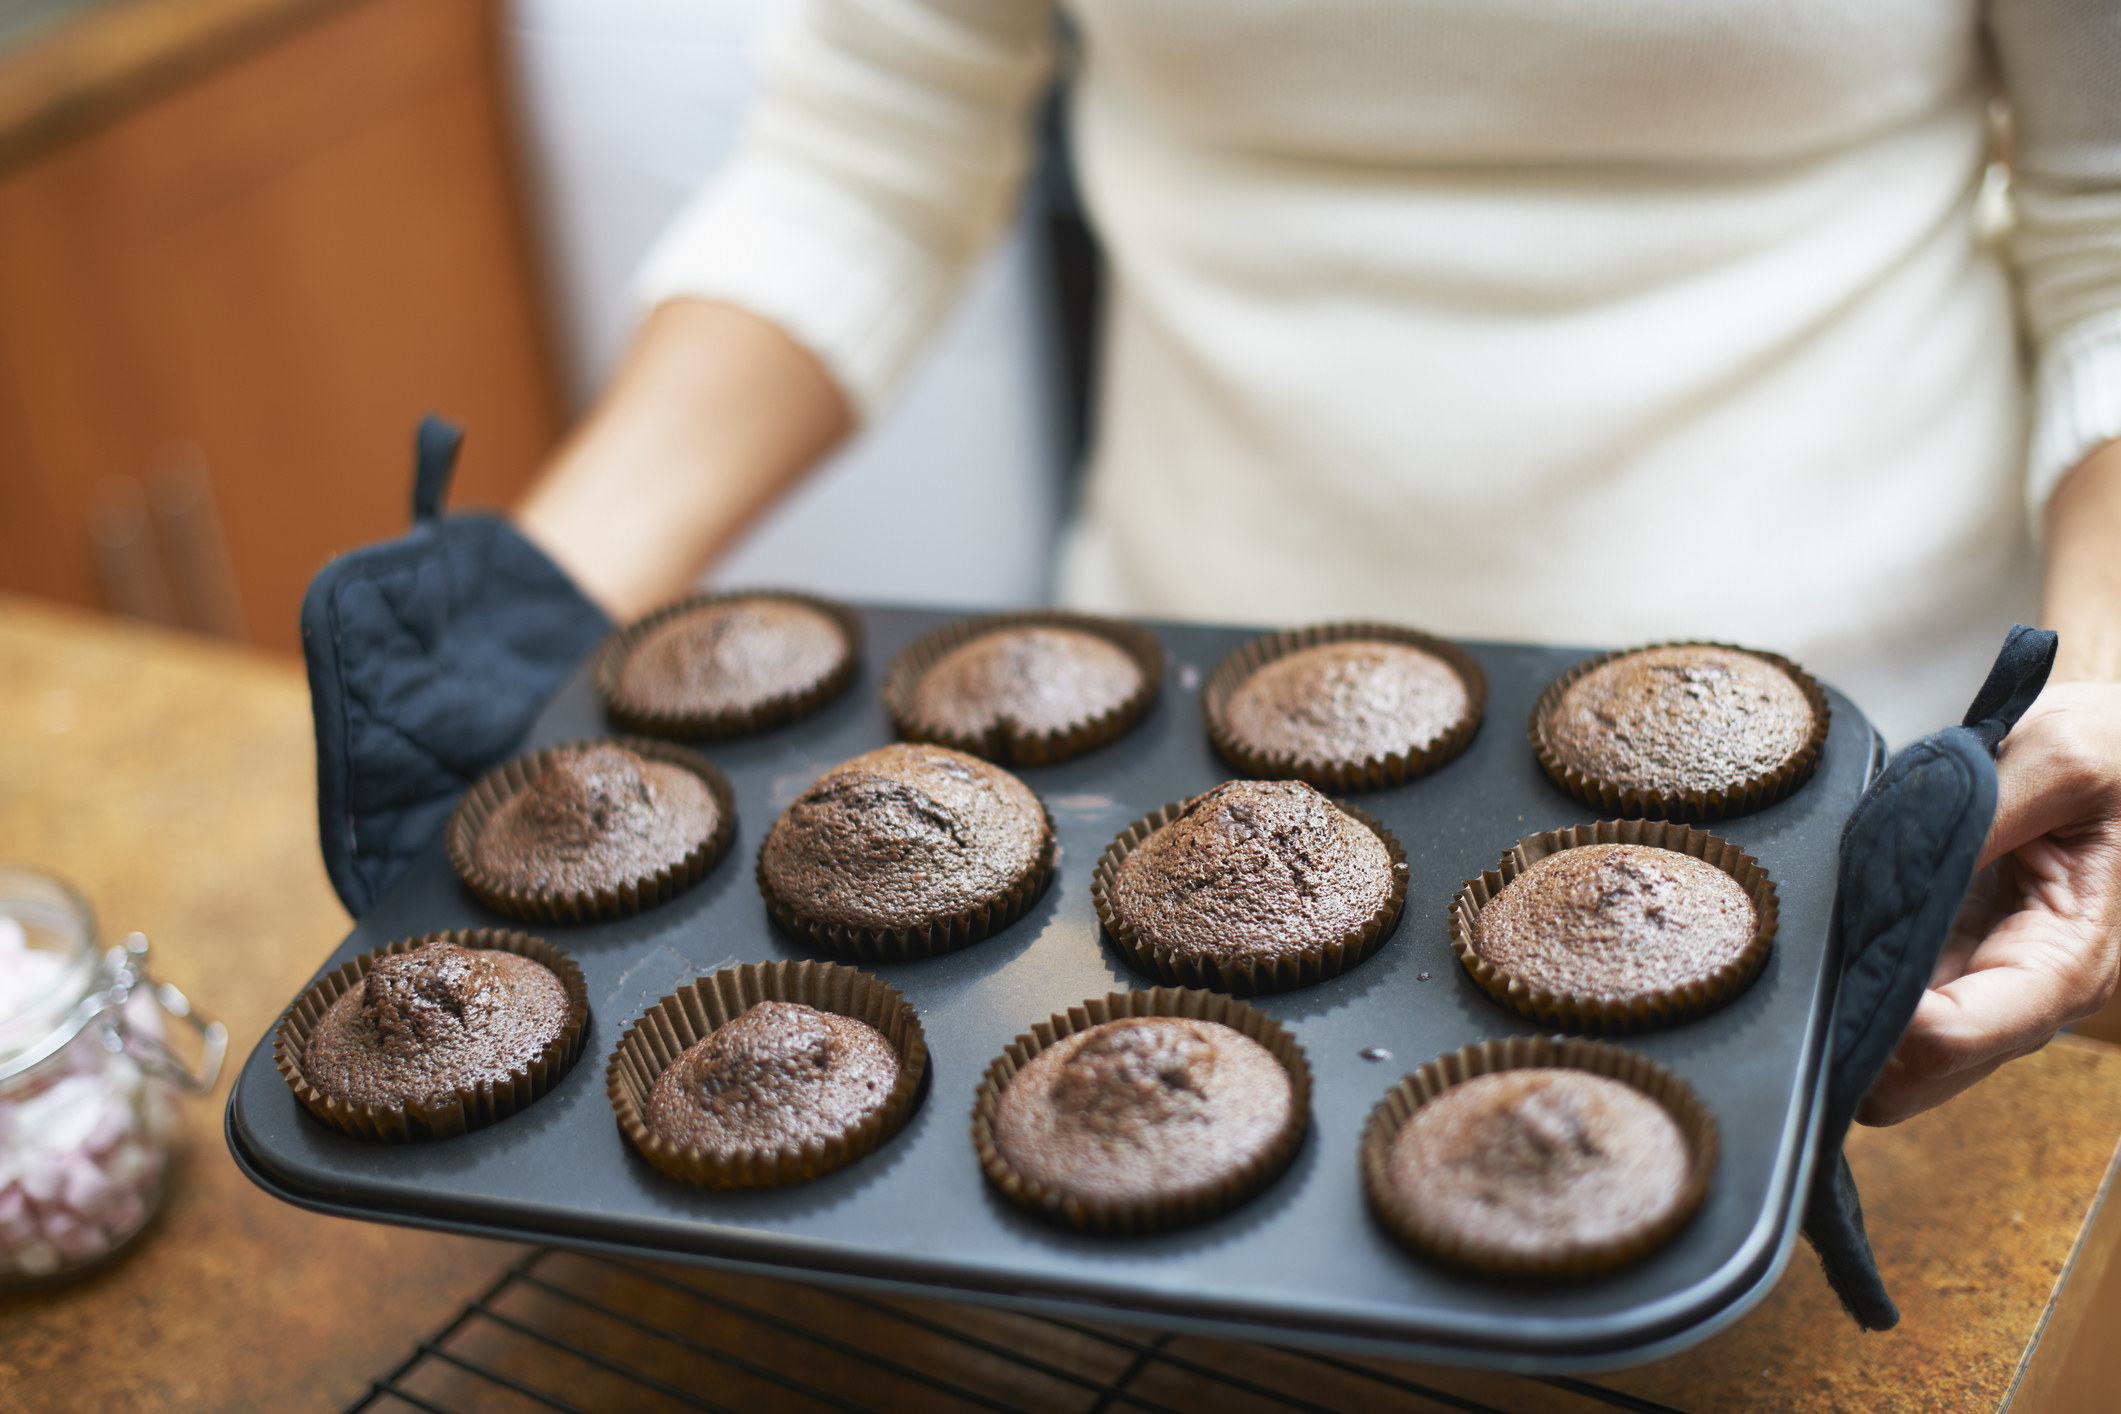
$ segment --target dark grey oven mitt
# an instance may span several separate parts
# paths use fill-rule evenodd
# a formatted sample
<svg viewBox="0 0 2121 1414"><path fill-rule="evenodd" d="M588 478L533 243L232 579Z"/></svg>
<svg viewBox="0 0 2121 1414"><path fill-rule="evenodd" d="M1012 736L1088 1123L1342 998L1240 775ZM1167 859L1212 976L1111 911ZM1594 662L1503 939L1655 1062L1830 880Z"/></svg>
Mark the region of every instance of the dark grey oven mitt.
<svg viewBox="0 0 2121 1414"><path fill-rule="evenodd" d="M1842 952L1843 975L1835 1015L1819 1153L1803 1226L1835 1291L1852 1316L1866 1329L1881 1330L1897 1325L1900 1314L1885 1289L1864 1229L1860 1200L1842 1147L1858 1108L1895 1050L1935 970L1994 819L1998 788L1994 759L2000 743L2042 690L2056 657L2057 635L2021 625L2014 628L1962 724L1930 735L1899 753L1859 802L1843 830L1833 924Z"/></svg>
<svg viewBox="0 0 2121 1414"><path fill-rule="evenodd" d="M514 748L539 710L610 627L606 618L545 555L506 521L492 515L442 515L442 506L463 434L448 422L429 416L417 430L412 531L400 539L358 549L327 564L309 586L301 611L302 639L311 687L317 744L320 837L329 877L342 902L356 917L366 911L440 829L461 792Z"/></svg>

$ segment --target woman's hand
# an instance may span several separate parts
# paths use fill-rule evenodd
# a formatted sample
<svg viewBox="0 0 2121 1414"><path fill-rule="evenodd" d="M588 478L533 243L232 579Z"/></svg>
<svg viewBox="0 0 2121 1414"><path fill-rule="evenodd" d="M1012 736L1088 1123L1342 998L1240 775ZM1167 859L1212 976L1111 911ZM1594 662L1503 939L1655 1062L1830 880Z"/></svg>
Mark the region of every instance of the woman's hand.
<svg viewBox="0 0 2121 1414"><path fill-rule="evenodd" d="M1910 1027L1857 1116L1863 1124L1893 1124L1949 1099L2017 1056L2039 1049L2064 1026L2098 1011L2114 993L2121 960L2121 485L2121 483L2121 440L2095 450L2066 477L2048 505L2043 623L2059 632L2058 658L2049 685L2000 746L1998 809L1973 886Z"/></svg>
<svg viewBox="0 0 2121 1414"><path fill-rule="evenodd" d="M1975 881L1929 986L1903 1039L1857 1116L1863 1124L1893 1124L1943 1102L2012 1059L2041 1048L2064 1026L2099 1011L2113 994L2121 967L2121 686L2108 683L2055 683L2049 686L2004 741L1998 758L1999 804Z"/></svg>

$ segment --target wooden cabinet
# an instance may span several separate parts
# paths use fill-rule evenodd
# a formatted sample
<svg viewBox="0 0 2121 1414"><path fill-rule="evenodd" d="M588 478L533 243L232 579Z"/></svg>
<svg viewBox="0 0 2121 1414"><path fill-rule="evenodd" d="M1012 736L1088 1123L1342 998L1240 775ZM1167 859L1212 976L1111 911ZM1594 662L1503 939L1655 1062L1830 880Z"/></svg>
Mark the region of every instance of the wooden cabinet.
<svg viewBox="0 0 2121 1414"><path fill-rule="evenodd" d="M110 476L142 476L172 442L202 453L252 640L292 652L301 592L331 554L402 531L408 520L411 431L422 412L439 410L469 428L454 504L504 504L528 481L559 427L551 365L515 190L492 0L191 0L190 17L214 22L153 64L132 64L85 98L67 93L66 34L0 65L0 587L91 606L105 603L88 519ZM182 22L187 0L132 0L78 23L102 27L103 48L71 63L91 71L125 25Z"/></svg>

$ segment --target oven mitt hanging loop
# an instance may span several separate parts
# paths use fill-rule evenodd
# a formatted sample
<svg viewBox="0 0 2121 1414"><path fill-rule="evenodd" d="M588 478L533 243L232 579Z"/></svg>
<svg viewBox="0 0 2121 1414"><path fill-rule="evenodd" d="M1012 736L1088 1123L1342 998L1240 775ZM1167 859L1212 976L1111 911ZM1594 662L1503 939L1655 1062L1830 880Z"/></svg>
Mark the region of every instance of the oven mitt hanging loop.
<svg viewBox="0 0 2121 1414"><path fill-rule="evenodd" d="M412 531L399 539L361 548L329 562L310 584L301 609L302 642L310 680L317 746L320 839L329 877L342 902L356 917L366 911L441 828L455 802L472 781L517 746L536 714L609 628L610 623L551 560L502 517L442 512L462 437L461 429L430 415L417 429Z"/></svg>
<svg viewBox="0 0 2121 1414"><path fill-rule="evenodd" d="M1841 949L1843 971L1834 1025L1819 1154L1803 1226L1839 1299L1865 1330L1889 1330L1900 1318L1878 1272L1842 1144L1859 1107L1898 1045L1934 972L1994 820L1998 791L1995 758L1999 745L2044 687L2059 645L2056 633L2015 626L1962 725L1934 733L1899 753L1859 802L1843 830L1833 924Z"/></svg>

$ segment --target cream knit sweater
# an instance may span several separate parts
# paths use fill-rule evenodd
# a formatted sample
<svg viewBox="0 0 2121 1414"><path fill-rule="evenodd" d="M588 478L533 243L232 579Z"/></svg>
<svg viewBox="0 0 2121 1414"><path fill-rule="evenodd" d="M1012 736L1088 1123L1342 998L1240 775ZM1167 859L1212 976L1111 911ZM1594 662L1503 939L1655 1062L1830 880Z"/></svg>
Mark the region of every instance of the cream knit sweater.
<svg viewBox="0 0 2121 1414"><path fill-rule="evenodd" d="M1092 608L1246 623L1374 614L1460 635L1606 644L1706 635L1784 650L1845 689L1898 741L1957 716L2010 620L2032 613L2029 526L2064 471L2121 428L2121 0L1072 0L1083 49L1073 117L1082 182L1114 275L1087 501L1064 554L1063 597ZM1027 109L1052 67L1054 16L1046 0L796 0L768 49L768 87L738 158L675 224L641 274L642 296L709 295L754 308L818 353L862 411L880 403L1008 218L1030 155ZM2015 121L2014 234L2001 252L1984 245L1974 219L1999 94Z"/></svg>

